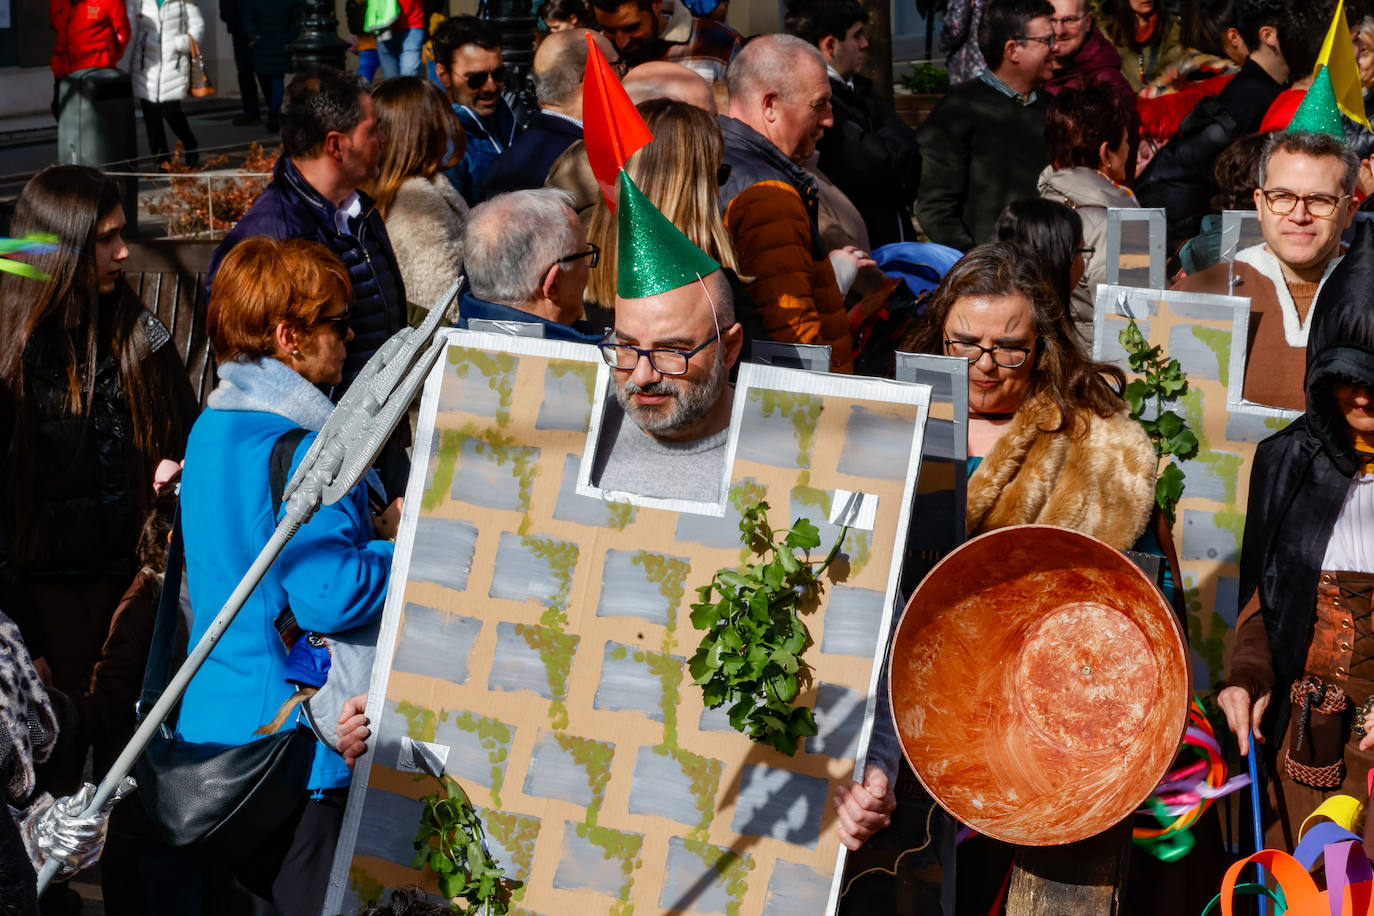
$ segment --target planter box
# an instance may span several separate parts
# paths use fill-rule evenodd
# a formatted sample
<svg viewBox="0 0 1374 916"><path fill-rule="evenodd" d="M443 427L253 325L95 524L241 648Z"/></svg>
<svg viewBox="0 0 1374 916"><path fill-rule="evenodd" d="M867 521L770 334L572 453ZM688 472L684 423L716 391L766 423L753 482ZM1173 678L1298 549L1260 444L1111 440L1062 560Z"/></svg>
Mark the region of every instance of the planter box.
<svg viewBox="0 0 1374 916"><path fill-rule="evenodd" d="M942 98L942 94L921 94L905 93L898 91L894 96L894 106L899 116L910 126L914 129L919 127L927 117L937 102Z"/></svg>

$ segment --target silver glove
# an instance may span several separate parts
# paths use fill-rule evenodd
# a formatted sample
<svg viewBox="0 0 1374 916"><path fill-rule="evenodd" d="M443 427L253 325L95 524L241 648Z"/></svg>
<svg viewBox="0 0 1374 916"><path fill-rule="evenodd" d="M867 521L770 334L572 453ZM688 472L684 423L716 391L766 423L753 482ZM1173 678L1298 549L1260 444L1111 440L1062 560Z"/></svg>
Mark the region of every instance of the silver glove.
<svg viewBox="0 0 1374 916"><path fill-rule="evenodd" d="M76 794L58 800L40 814L33 823L33 838L42 859L53 859L61 863L57 878L65 879L93 865L99 860L105 842L109 818L113 805L135 788L135 780L126 776L112 795L97 812L89 816L83 815L95 793L95 786L86 782Z"/></svg>

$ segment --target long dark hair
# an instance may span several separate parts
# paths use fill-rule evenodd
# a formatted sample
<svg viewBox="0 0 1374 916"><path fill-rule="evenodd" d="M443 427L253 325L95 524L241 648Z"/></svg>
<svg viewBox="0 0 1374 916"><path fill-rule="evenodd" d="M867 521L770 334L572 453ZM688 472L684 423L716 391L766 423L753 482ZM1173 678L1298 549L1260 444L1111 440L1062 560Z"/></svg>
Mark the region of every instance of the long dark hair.
<svg viewBox="0 0 1374 916"><path fill-rule="evenodd" d="M1118 392L1125 387L1125 375L1119 368L1105 363L1095 363L1085 354L1074 330L1055 301L1055 295L1043 272L1033 263L1021 246L1008 242L995 242L975 247L949 270L936 290L914 342L921 351L944 354L945 324L956 300L967 297L1021 294L1029 300L1038 345L1030 393L1047 395L1059 410L1059 424L1043 431L1057 433L1072 427L1078 409L1085 408L1104 418L1116 414L1124 404Z"/></svg>
<svg viewBox="0 0 1374 916"><path fill-rule="evenodd" d="M1083 238L1082 219L1074 209L1060 202L1041 198L1026 198L1014 201L1003 210L996 225L997 241L1014 243L1024 249L1029 258L1044 274L1066 316L1070 315L1070 274L1077 248Z"/></svg>
<svg viewBox="0 0 1374 916"><path fill-rule="evenodd" d="M147 360L152 351L141 323L143 305L121 277L113 294L100 295L95 260L97 222L115 212L122 202L120 184L94 169L71 164L47 167L26 184L16 204L11 231L16 238L38 233L55 236L59 242L47 252L25 259L48 275L45 281L0 272L0 380L7 389L14 421L7 462L11 529L19 556L34 556L38 547L28 536L39 496L33 483L35 425L39 419L23 356L31 341L42 335L59 360L68 385L62 408L67 415L85 420L90 412L98 363L111 350L118 360L121 387L130 412L132 440L146 467L139 469L150 494L152 473L158 460L181 448L188 423L168 386L151 377ZM82 338L61 332L65 315L76 314Z"/></svg>

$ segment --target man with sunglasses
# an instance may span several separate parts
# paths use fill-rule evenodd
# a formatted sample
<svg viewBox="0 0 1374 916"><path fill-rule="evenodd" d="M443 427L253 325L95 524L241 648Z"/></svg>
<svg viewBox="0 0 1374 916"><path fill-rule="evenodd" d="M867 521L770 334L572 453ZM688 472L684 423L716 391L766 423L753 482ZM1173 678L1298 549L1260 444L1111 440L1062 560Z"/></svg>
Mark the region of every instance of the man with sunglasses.
<svg viewBox="0 0 1374 916"><path fill-rule="evenodd" d="M604 335L583 321L583 296L590 269L599 262L600 249L588 242L582 224L569 205L569 197L561 191L541 188L501 194L471 210L463 231L463 250L469 286L460 300L458 327L466 328L471 319L523 322L539 325L545 338L597 344Z"/></svg>
<svg viewBox="0 0 1374 916"><path fill-rule="evenodd" d="M953 87L937 104L916 134L923 161L916 211L917 221L932 241L964 251L991 238L999 213L1014 199L1037 196L1037 178L1048 162L1043 139L1047 100L1041 89L1051 77L1057 38L1051 22L1055 8L1046 0L993 0L983 9L977 40L988 67L978 77Z"/></svg>
<svg viewBox="0 0 1374 916"><path fill-rule="evenodd" d="M501 193L544 186L554 161L572 144L582 139L583 86L588 50L586 36L590 35L613 67L619 58L609 40L599 33L580 28L571 28L552 33L538 46L533 59L533 77L539 110L513 144L492 162L480 190L480 198L485 201Z"/></svg>
<svg viewBox="0 0 1374 916"><path fill-rule="evenodd" d="M466 133L466 146L463 159L446 173L466 202L477 203L479 190L493 160L513 143L518 132L515 114L503 96L507 78L507 69L503 60L499 33L490 23L472 16L454 16L440 24L432 38L436 78L446 92Z"/></svg>
<svg viewBox="0 0 1374 916"><path fill-rule="evenodd" d="M1238 252L1234 264L1221 263L1185 278L1173 287L1178 290L1244 296L1250 299L1249 341L1242 392L1246 401L1293 410L1303 410L1307 338L1319 292L1342 256L1341 235L1353 222L1355 207L1353 195L1360 164L1355 154L1339 139L1327 134L1285 131L1268 133L1259 168L1259 187L1253 192L1264 242Z"/></svg>

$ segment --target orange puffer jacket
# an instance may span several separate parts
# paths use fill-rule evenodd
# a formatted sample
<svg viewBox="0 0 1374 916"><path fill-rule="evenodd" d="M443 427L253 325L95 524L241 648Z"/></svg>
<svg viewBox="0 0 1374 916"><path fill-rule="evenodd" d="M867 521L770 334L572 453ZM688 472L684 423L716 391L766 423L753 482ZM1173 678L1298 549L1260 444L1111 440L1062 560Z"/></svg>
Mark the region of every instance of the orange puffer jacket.
<svg viewBox="0 0 1374 916"><path fill-rule="evenodd" d="M731 165L731 173L719 196L724 222L738 257L741 275L754 278L749 288L769 338L776 341L828 345L831 349L831 372L853 372L852 334L843 298L826 253L821 250L816 222L816 187L808 173L785 158L772 143L736 119L719 118L725 138L725 161Z"/></svg>

